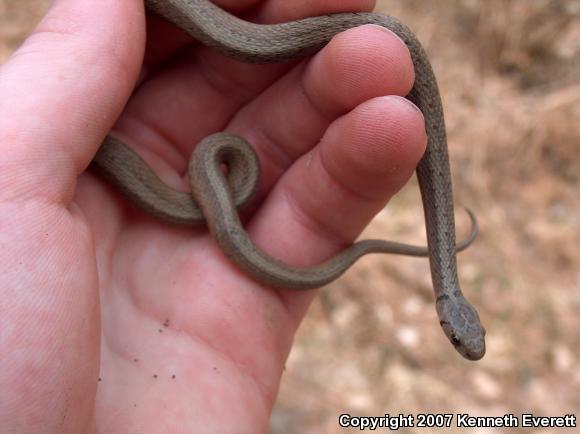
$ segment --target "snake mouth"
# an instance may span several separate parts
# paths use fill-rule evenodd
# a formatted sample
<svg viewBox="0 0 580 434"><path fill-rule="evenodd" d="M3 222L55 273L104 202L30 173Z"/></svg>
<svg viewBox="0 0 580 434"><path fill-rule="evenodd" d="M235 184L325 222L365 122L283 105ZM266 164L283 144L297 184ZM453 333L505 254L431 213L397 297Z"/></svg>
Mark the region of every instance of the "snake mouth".
<svg viewBox="0 0 580 434"><path fill-rule="evenodd" d="M485 347L485 343L483 343L481 350L472 351L465 348L463 353L462 351L462 355L467 359L471 361L477 361L481 359L482 359L485 354L486 350Z"/></svg>

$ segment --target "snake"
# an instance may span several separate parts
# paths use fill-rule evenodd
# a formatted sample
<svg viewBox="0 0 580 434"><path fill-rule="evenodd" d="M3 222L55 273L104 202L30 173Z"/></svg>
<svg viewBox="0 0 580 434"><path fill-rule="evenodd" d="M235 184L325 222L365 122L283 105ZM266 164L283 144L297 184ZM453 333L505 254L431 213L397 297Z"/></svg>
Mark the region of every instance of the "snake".
<svg viewBox="0 0 580 434"><path fill-rule="evenodd" d="M93 160L93 166L136 206L162 221L173 224L192 225L206 224L211 234L226 256L244 272L258 282L272 287L299 290L318 288L338 278L361 256L371 253L395 253L414 256L428 256L436 301L435 305L442 330L455 349L468 360L480 360L485 354L485 332L476 309L464 298L458 279L456 252L470 245L477 233L477 221L471 212L472 231L467 239L456 245L453 197L445 124L442 103L436 79L426 52L412 31L396 18L378 13L337 13L275 24L256 24L240 19L206 0L145 0L145 8L175 25L205 45L239 61L250 63L275 63L286 62L314 54L326 45L336 34L361 25L372 24L387 28L404 41L411 55L415 71L415 82L407 98L423 112L427 137L427 148L416 169L424 213L428 247L414 246L381 240L365 240L356 242L321 264L310 267L291 267L265 253L254 244L240 222L238 211L253 199L260 176L260 164L255 152L245 139L223 132L213 133L196 146L188 165L191 193L177 191L164 184L154 172L134 150L110 134L104 139ZM227 166L227 174L223 174L222 166Z"/></svg>

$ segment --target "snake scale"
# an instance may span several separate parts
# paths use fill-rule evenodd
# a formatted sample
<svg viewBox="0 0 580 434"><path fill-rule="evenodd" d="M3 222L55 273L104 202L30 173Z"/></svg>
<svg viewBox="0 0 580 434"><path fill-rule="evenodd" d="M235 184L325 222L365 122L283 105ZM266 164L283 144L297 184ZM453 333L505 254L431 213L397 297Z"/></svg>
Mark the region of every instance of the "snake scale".
<svg viewBox="0 0 580 434"><path fill-rule="evenodd" d="M193 153L188 170L193 195L175 191L163 183L134 151L112 136L106 137L92 164L136 205L163 221L180 224L207 224L214 238L228 257L255 280L274 287L294 289L307 289L321 286L337 278L361 256L368 253L395 253L429 257L437 311L442 329L457 351L467 359L478 360L485 354L485 330L480 322L478 314L461 293L457 273L456 252L470 244L477 232L476 220L471 213L472 235L456 247L454 211L443 109L436 80L426 53L413 33L403 24L394 18L376 13L339 13L272 25L258 25L239 19L206 0L145 0L146 7L180 28L204 44L243 62L261 63L282 62L313 54L324 46L337 33L360 25L373 24L390 29L404 41L410 51L416 74L415 83L408 97L424 114L428 139L427 149L417 168L417 175L421 192L426 224L428 249L379 240L360 241L320 265L308 268L290 267L264 253L254 245L240 223L237 210L251 199L260 177L259 162L253 150L244 139L224 133L217 133L203 140ZM227 180L220 170L221 163L228 166Z"/></svg>

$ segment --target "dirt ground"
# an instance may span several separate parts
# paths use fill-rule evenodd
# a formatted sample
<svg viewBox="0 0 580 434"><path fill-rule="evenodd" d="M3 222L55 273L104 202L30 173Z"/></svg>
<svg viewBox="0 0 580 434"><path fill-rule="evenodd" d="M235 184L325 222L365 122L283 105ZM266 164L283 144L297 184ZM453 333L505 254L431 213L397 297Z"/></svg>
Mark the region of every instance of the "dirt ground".
<svg viewBox="0 0 580 434"><path fill-rule="evenodd" d="M377 10L399 17L416 31L429 53L438 77L446 109L456 202L476 210L482 231L475 245L460 256L459 265L464 292L479 310L487 330L487 356L480 362L465 362L454 352L442 334L436 318L427 261L397 257L367 257L341 279L322 290L300 330L286 368L279 399L271 421L271 434L340 433L337 422L339 414L367 415L437 413L467 413L478 416L530 413L547 416L580 414L580 159L577 155L580 146L580 0L446 0L427 2L416 0L378 1ZM395 239L424 244L423 219L415 180L375 220L362 236ZM48 3L44 0L0 0L0 61L6 58L32 27ZM472 429L471 433L503 433L511 430ZM466 231L467 219L458 214L459 231ZM401 432L438 432L442 430L410 428ZM558 432L550 429L536 429L534 433ZM521 427L518 432L533 432Z"/></svg>

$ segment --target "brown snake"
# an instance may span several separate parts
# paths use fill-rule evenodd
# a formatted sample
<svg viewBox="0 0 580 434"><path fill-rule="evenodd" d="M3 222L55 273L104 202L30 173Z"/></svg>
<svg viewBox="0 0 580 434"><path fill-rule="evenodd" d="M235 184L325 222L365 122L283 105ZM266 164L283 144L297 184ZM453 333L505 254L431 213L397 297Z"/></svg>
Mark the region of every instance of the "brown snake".
<svg viewBox="0 0 580 434"><path fill-rule="evenodd" d="M392 17L371 13L343 13L310 18L276 25L259 25L240 20L212 4L209 0L144 0L148 9L163 17L205 44L241 61L258 63L281 62L312 54L321 48L337 33L363 24L374 24L390 29L405 42L412 56L416 74L414 86L408 97L424 114L428 139L427 149L417 168L426 222L428 249L379 240L360 241L320 265L308 268L294 268L277 261L255 247L240 223L236 210L251 199L260 175L258 159L251 147L241 138L223 133L213 134L198 145L190 161L189 172L194 201L190 194L174 191L163 183L134 151L113 137L107 136L92 163L138 206L163 221L181 224L196 224L207 223L214 238L229 258L253 278L262 283L276 287L294 289L307 289L321 286L337 278L361 256L370 253L395 253L429 257L439 319L445 334L460 354L471 360L479 360L485 353L485 333L476 311L462 295L458 280L455 252L470 244L478 230L472 213L472 235L456 247L454 213L443 109L435 77L426 54L413 33L404 25ZM227 180L221 173L220 167L224 163L229 167Z"/></svg>

